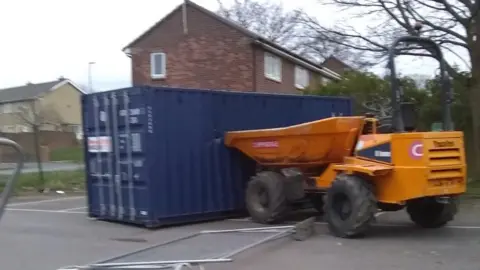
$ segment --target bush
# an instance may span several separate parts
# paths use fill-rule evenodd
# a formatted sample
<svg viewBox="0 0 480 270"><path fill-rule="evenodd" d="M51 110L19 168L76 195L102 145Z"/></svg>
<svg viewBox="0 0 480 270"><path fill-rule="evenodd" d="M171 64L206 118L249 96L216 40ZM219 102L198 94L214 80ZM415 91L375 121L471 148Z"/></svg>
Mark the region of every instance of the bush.
<svg viewBox="0 0 480 270"><path fill-rule="evenodd" d="M81 147L72 147L68 148L62 148L56 149L52 151L50 157L51 161L70 161L82 163L84 162L84 155L83 148Z"/></svg>

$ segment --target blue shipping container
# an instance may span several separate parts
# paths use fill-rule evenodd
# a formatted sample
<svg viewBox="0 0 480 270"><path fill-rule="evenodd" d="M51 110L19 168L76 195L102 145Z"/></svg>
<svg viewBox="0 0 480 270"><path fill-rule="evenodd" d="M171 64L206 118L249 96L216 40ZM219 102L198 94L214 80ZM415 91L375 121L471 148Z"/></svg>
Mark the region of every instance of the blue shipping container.
<svg viewBox="0 0 480 270"><path fill-rule="evenodd" d="M133 87L86 95L82 98L89 215L101 219L139 224L149 227L226 217L244 210L244 190L246 182L254 172L254 163L235 150L227 149L223 144L224 132L234 130L281 127L329 117L333 115L352 115L352 101L347 98L319 97L186 89L139 87Z"/></svg>

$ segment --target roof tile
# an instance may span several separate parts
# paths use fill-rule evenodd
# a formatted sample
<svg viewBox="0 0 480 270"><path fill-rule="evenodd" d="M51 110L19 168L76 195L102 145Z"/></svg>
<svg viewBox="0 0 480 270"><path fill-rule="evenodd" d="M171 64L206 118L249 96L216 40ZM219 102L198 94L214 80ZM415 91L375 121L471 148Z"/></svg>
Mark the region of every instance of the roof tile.
<svg viewBox="0 0 480 270"><path fill-rule="evenodd" d="M58 80L48 82L33 84L30 83L22 86L8 88L4 89L0 89L0 103L4 103L21 101L34 99L40 95L47 92L60 82L62 82Z"/></svg>

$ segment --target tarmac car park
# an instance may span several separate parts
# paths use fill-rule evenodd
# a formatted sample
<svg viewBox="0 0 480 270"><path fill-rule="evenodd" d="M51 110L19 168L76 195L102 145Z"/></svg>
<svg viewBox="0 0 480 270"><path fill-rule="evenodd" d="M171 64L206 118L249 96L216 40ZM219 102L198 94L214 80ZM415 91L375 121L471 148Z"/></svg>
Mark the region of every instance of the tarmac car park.
<svg viewBox="0 0 480 270"><path fill-rule="evenodd" d="M323 269L369 269L373 270L406 269L478 269L478 251L480 247L480 201L463 197L460 211L456 219L446 227L433 230L425 230L412 225L406 214L379 213L375 228L365 239L341 239L330 235L321 216L316 216L315 234L304 241L293 241L289 238L283 238L249 249L235 257L232 262L203 265L204 269L317 269L320 263ZM95 220L87 217L87 210L84 196L43 196L35 198L12 198L1 223L0 233L2 238L0 258L3 263L3 269L54 270L71 265L83 265L122 255L159 243L175 239L202 230L232 229L254 227L260 227L247 218L224 220L152 230ZM181 248L176 257L186 259L196 250L206 247L200 245ZM289 223L294 223L316 213L306 210L289 217ZM212 242L203 244L211 246Z"/></svg>

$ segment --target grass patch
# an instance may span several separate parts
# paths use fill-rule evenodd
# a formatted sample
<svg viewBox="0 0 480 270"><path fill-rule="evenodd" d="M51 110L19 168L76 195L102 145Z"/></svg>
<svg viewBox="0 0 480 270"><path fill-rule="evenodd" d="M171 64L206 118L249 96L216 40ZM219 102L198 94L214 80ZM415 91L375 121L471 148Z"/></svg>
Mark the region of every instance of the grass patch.
<svg viewBox="0 0 480 270"><path fill-rule="evenodd" d="M72 147L68 148L61 148L53 150L50 154L50 157L51 161L69 161L80 162L84 162L84 155L83 148L81 147Z"/></svg>
<svg viewBox="0 0 480 270"><path fill-rule="evenodd" d="M40 181L39 173L22 173L16 183L14 191L15 195L18 195L22 193L26 193L39 190L44 188L48 188L54 190L62 190L66 192L77 191L83 191L85 188L85 170L77 170L75 171L64 171L48 172L44 172L44 178L45 184L44 186L41 180ZM3 189L10 176L4 175L0 175L0 191L3 191Z"/></svg>

